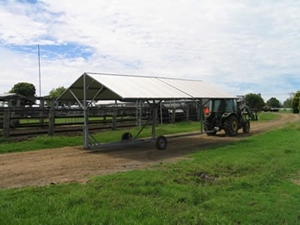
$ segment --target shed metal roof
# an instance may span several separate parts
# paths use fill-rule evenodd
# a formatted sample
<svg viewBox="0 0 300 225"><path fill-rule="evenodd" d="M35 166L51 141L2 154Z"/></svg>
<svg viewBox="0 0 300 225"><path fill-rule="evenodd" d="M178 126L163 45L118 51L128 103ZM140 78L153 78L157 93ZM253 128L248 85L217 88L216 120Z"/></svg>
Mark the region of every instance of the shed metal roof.
<svg viewBox="0 0 300 225"><path fill-rule="evenodd" d="M0 94L0 101L7 101L13 99L13 100L17 100L17 99L29 101L34 102L34 98L35 98L34 96L30 97L28 97L15 93L3 93L5 94Z"/></svg>
<svg viewBox="0 0 300 225"><path fill-rule="evenodd" d="M198 80L189 80L168 78L139 76L96 73L83 73L57 100L74 100L74 94L78 100L84 100L84 78L86 86L87 100L117 100L124 101L147 100L157 100L180 99L192 99L215 98L236 98L236 97L220 90L220 89Z"/></svg>

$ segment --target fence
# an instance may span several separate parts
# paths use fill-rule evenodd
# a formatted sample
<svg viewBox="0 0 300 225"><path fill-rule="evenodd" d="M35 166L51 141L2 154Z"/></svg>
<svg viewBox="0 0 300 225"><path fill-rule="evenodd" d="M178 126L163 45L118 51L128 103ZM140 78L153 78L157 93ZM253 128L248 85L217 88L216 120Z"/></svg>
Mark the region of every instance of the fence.
<svg viewBox="0 0 300 225"><path fill-rule="evenodd" d="M53 135L57 133L82 132L83 124L83 110L79 108L44 107L43 107L0 107L0 135L6 138L9 137L35 135L44 134ZM130 106L122 106L110 105L98 107L90 107L88 111L89 117L89 121L88 122L90 130L115 129L125 127L140 126L150 119L152 114L151 109L148 105L135 104ZM163 123L173 123L177 121L190 120L199 120L199 108L194 104L183 104L179 107L161 106L158 110L158 122Z"/></svg>

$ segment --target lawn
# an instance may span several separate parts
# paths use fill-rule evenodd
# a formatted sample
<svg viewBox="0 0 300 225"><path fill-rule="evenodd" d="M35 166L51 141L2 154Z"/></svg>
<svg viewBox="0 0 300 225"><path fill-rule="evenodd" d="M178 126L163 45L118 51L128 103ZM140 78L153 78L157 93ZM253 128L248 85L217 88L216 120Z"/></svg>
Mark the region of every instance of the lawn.
<svg viewBox="0 0 300 225"><path fill-rule="evenodd" d="M146 169L95 177L91 178L87 184L74 183L17 189L0 189L0 224L143 224L300 224L300 153L298 139L300 135L300 123L293 123L283 128L250 137L241 141L218 147L201 150L189 155L189 159L183 160L176 163L162 164Z"/></svg>

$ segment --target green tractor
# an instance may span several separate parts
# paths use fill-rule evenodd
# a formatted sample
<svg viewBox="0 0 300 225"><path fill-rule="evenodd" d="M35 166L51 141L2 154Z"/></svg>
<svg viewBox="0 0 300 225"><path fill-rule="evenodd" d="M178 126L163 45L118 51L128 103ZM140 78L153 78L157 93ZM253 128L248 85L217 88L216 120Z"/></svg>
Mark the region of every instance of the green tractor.
<svg viewBox="0 0 300 225"><path fill-rule="evenodd" d="M204 107L204 129L207 135L215 135L219 131L224 130L227 136L236 136L239 129L242 129L244 133L250 133L250 120L257 120L257 114L252 112L249 108L244 102L243 99L233 98L235 99L212 99L207 103L208 107Z"/></svg>

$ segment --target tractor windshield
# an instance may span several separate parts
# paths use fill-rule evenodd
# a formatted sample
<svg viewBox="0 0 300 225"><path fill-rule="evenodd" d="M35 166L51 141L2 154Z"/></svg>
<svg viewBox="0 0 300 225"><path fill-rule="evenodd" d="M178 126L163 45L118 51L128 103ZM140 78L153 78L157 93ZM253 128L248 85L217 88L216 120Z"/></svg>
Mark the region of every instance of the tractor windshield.
<svg viewBox="0 0 300 225"><path fill-rule="evenodd" d="M232 99L214 99L213 101L212 99L211 111L217 113L231 112L235 112L237 107L234 100Z"/></svg>

